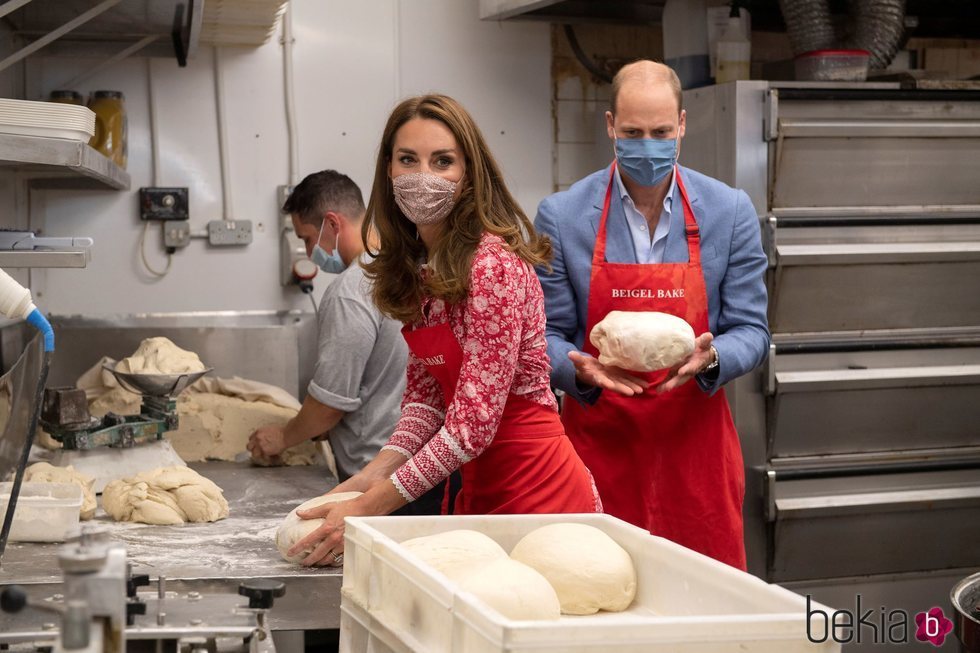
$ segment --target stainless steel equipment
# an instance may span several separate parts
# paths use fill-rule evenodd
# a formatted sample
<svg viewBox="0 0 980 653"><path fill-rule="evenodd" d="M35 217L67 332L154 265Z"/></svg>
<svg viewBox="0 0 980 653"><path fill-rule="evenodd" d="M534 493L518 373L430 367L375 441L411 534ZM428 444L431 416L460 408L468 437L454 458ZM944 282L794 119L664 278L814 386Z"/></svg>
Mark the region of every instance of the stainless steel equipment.
<svg viewBox="0 0 980 653"><path fill-rule="evenodd" d="M77 540L59 549L58 560L64 577L63 592L46 600L32 600L22 587L9 586L1 593L4 612L19 613L27 608L24 618L4 630L0 640L5 644L31 644L39 649L50 647L54 652L113 653L125 651L189 651L196 650L259 653L273 653L275 648L268 625L267 612L273 607L274 599L285 594L285 585L279 581L255 580L241 582L237 593L250 599L246 607L236 595L222 594L204 595L194 592L184 595L166 591L166 578L158 576L155 596L138 594L138 588L150 584L150 575L132 573L124 546L109 539L106 532L87 526ZM47 621L53 613L59 624Z"/></svg>
<svg viewBox="0 0 980 653"><path fill-rule="evenodd" d="M963 653L980 653L980 572L959 582L951 591L950 598L954 612L954 630L961 643Z"/></svg>
<svg viewBox="0 0 980 653"><path fill-rule="evenodd" d="M763 242L771 263L767 281L773 342L767 367L737 382L729 391L747 465L746 527L751 571L830 605L852 606L858 593L868 606L906 609L910 615L946 603L945 595L954 580L980 566L980 316L980 92L904 90L890 84L791 84L740 82L685 92L688 125L681 156L685 164L748 191L761 215ZM888 650L865 643L864 650Z"/></svg>

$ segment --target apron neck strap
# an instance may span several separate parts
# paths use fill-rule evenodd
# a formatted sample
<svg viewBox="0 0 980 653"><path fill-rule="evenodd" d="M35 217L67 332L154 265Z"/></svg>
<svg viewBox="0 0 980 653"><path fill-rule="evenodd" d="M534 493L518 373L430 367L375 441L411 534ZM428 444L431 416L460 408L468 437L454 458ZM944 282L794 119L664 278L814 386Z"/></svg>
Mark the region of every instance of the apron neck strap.
<svg viewBox="0 0 980 653"><path fill-rule="evenodd" d="M685 232L689 253L689 263L700 265L700 232L678 167L674 166L674 172L681 196L685 222ZM615 176L618 163L614 160L610 168L610 174L597 233L593 256L593 267L598 263L606 262L607 222L613 189L615 184Z"/></svg>

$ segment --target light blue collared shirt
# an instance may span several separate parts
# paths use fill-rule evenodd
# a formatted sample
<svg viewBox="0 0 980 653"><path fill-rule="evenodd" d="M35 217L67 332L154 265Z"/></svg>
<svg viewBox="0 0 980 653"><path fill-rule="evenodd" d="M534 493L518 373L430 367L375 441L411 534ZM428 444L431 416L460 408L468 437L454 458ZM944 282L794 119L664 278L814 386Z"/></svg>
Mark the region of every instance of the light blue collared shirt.
<svg viewBox="0 0 980 653"><path fill-rule="evenodd" d="M615 173L615 179L621 196L635 251L637 263L642 264L663 263L665 249L670 226L670 219L673 193L676 186L676 165L675 170L671 172L671 182L664 200L661 214L651 239L646 218L636 207L623 184L618 167Z"/></svg>

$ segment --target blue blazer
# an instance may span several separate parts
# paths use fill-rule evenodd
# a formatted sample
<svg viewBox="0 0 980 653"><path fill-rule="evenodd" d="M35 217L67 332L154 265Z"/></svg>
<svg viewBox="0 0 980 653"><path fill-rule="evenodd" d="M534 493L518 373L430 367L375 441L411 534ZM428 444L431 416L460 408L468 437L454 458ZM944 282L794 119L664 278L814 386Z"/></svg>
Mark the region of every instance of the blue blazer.
<svg viewBox="0 0 980 653"><path fill-rule="evenodd" d="M746 193L687 168L679 167L701 235L701 256L709 307L709 326L719 358L718 376L712 379L700 375L697 379L702 389L711 394L727 382L758 367L767 358L770 339L767 321L767 295L764 278L768 262L762 248L759 219ZM551 239L554 250L551 272L542 267L537 270L544 292L547 321L546 333L552 385L582 402L593 403L600 394L596 388L580 388L576 382L574 366L568 358L569 351L581 351L584 343L592 257L610 170L609 166L578 181L567 190L545 198L539 205L534 227ZM607 225L607 261L637 263L636 257L621 198L614 186ZM688 262L688 255L680 190L675 188L672 200L671 222L664 255L664 263Z"/></svg>

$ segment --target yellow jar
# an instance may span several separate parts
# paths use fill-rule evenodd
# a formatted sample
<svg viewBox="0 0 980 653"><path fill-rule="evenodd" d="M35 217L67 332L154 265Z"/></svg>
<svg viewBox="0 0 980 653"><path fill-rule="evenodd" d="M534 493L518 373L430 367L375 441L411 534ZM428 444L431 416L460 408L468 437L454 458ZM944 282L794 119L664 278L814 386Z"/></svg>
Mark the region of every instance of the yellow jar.
<svg viewBox="0 0 980 653"><path fill-rule="evenodd" d="M89 107L96 115L96 121L95 134L88 144L109 158L124 170L127 163L127 134L128 130L123 93L116 91L96 91L90 100Z"/></svg>
<svg viewBox="0 0 980 653"><path fill-rule="evenodd" d="M85 106L83 97L79 92L70 90L55 90L50 93L49 102Z"/></svg>

